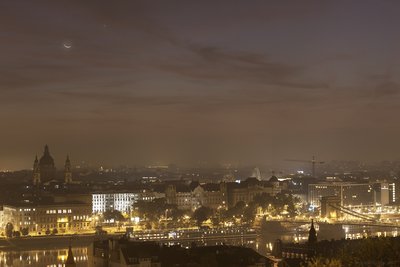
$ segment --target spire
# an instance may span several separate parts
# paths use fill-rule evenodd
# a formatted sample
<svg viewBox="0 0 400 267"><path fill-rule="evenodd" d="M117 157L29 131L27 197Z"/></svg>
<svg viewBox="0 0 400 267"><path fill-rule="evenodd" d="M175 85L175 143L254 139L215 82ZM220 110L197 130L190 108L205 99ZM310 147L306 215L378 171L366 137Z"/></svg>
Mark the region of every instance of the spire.
<svg viewBox="0 0 400 267"><path fill-rule="evenodd" d="M72 182L72 176L71 165L69 157L69 155L68 154L65 162L64 175L64 182L67 184Z"/></svg>
<svg viewBox="0 0 400 267"><path fill-rule="evenodd" d="M40 169L38 160L37 155L36 155L33 166L33 184L36 185L40 184Z"/></svg>
<svg viewBox="0 0 400 267"><path fill-rule="evenodd" d="M64 167L64 172L67 173L71 172L71 165L70 160L68 154L67 156Z"/></svg>
<svg viewBox="0 0 400 267"><path fill-rule="evenodd" d="M65 262L65 267L75 267L76 265L72 251L72 248L70 244L69 246L68 253L66 263Z"/></svg>
<svg viewBox="0 0 400 267"><path fill-rule="evenodd" d="M67 155L65 163L65 170L68 171L66 170L70 171L71 167L70 158L69 160L69 155Z"/></svg>
<svg viewBox="0 0 400 267"><path fill-rule="evenodd" d="M313 219L311 219L311 226L309 231L308 242L310 244L315 244L317 241L317 236L313 221Z"/></svg>
<svg viewBox="0 0 400 267"><path fill-rule="evenodd" d="M36 155L33 166L33 171L35 171L33 172L38 171L39 167L39 163L37 155Z"/></svg>
<svg viewBox="0 0 400 267"><path fill-rule="evenodd" d="M50 155L48 146L46 143L44 151L44 155Z"/></svg>

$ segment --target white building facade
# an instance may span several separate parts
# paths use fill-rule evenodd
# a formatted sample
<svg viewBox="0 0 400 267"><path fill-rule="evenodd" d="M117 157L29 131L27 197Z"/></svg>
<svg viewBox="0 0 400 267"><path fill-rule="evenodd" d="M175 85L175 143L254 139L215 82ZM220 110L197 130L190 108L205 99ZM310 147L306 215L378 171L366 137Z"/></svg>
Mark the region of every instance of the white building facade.
<svg viewBox="0 0 400 267"><path fill-rule="evenodd" d="M151 201L156 198L160 198L165 197L164 193L160 193L149 191L144 190L141 192L118 192L96 193L92 193L92 212L95 214L99 213L103 213L108 210L115 210L119 211L123 213L129 213L132 209L134 204L138 201Z"/></svg>

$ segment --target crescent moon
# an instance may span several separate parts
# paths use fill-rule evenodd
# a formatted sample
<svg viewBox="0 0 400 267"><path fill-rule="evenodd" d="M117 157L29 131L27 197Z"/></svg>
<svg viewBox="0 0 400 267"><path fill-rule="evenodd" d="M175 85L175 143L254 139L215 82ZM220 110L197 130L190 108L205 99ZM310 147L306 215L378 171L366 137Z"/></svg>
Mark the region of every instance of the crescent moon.
<svg viewBox="0 0 400 267"><path fill-rule="evenodd" d="M67 49L69 49L73 46L72 45L66 44L62 45Z"/></svg>

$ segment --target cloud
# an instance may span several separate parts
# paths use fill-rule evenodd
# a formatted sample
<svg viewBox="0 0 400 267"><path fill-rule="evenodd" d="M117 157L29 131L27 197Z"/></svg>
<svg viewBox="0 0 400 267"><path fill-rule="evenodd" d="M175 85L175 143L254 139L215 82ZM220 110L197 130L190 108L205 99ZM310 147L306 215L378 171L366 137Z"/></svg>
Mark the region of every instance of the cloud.
<svg viewBox="0 0 400 267"><path fill-rule="evenodd" d="M166 62L159 64L159 68L164 71L173 73L190 78L201 79L225 82L243 82L247 83L252 82L257 84L272 85L293 88L304 88L308 89L319 88L325 88L328 86L323 83L305 82L298 79L305 67L271 61L265 55L244 51L232 51L214 46L204 46L197 44L186 44L181 45L186 49L192 53L188 57L175 59L175 62L170 60Z"/></svg>
<svg viewBox="0 0 400 267"><path fill-rule="evenodd" d="M373 96L376 98L381 98L398 96L400 92L400 84L391 81L387 81L379 84L374 88L373 92Z"/></svg>

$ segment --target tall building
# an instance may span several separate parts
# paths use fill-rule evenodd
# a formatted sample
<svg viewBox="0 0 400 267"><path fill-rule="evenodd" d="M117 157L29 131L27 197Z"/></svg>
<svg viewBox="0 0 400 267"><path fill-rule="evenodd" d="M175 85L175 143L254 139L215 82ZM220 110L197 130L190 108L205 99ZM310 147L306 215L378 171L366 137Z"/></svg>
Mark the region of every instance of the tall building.
<svg viewBox="0 0 400 267"><path fill-rule="evenodd" d="M389 183L389 203L392 204L396 203L398 199L398 191L400 190L396 190L396 182L391 182L393 183Z"/></svg>
<svg viewBox="0 0 400 267"><path fill-rule="evenodd" d="M342 206L363 206L386 205L390 203L390 190L389 183L385 182L366 183L333 182L335 183L328 183L308 184L308 202L311 206L316 207L320 206L322 197L331 196L339 196ZM393 201L393 193L391 197Z"/></svg>
<svg viewBox="0 0 400 267"><path fill-rule="evenodd" d="M72 183L72 173L70 160L68 154L67 157L65 164L64 173L64 182L67 184Z"/></svg>
<svg viewBox="0 0 400 267"><path fill-rule="evenodd" d="M41 182L40 175L40 171L39 164L37 156L36 156L33 167L33 184L36 185L40 184Z"/></svg>

